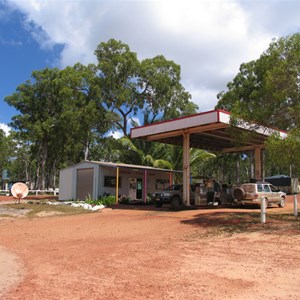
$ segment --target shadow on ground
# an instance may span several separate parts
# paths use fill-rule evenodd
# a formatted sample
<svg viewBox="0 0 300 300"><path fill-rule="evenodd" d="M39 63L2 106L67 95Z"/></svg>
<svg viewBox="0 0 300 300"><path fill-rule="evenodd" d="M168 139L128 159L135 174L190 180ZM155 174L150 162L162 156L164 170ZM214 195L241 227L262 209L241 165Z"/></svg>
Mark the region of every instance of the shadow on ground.
<svg viewBox="0 0 300 300"><path fill-rule="evenodd" d="M300 235L300 217L295 217L292 212L274 213L268 208L266 220L266 223L262 224L261 219L260 210L255 210L251 212L247 211L244 212L238 211L227 212L221 211L210 212L209 214L199 214L195 215L191 218L180 221L184 224L192 226L197 229L206 229L206 232L213 235L224 234L228 234L260 232L266 234L274 234Z"/></svg>

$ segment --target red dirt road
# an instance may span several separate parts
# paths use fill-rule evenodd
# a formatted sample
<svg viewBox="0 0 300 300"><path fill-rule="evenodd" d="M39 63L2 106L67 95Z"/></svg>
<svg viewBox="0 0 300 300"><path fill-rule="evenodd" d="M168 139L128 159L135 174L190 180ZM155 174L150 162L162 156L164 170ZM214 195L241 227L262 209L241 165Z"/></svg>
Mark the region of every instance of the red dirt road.
<svg viewBox="0 0 300 300"><path fill-rule="evenodd" d="M299 221L295 226L288 222L269 220L267 224L254 224L244 225L240 233L227 231L241 221L229 218L230 214L247 214L253 210L214 208L176 212L145 207L131 207L131 209L105 209L101 212L71 216L57 216L29 219L0 219L0 245L17 257L23 268L23 278L9 290L3 299L167 299L300 299L300 232ZM285 209L271 208L272 213L292 212L291 200ZM260 210L254 210L258 214Z"/></svg>

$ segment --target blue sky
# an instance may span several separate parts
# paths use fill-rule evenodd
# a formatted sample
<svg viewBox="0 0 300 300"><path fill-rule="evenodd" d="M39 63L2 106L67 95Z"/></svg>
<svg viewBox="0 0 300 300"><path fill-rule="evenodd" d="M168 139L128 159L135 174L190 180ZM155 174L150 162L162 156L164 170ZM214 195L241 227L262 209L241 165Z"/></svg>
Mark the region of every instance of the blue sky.
<svg viewBox="0 0 300 300"><path fill-rule="evenodd" d="M42 49L35 39L31 35L28 29L24 28L24 24L23 22L25 18L24 14L18 11L11 12L3 2L0 2L0 18L0 52L1 50L0 59L1 68L0 77L0 123L9 123L12 116L18 113L14 108L9 106L4 100L5 97L14 93L18 85L30 79L32 71L41 69L47 66L52 67L56 58L59 54L59 47L55 47L51 49ZM5 11L5 15L3 15L3 11Z"/></svg>
<svg viewBox="0 0 300 300"><path fill-rule="evenodd" d="M48 67L64 67L79 62L86 64L95 62L94 50L99 43L114 38L128 44L133 51L142 59L161 54L181 65L183 86L192 94L192 99L199 107L199 111L205 111L213 108L217 102L216 97L217 93L225 89L227 84L237 73L241 63L256 59L266 49L273 39L300 31L300 0L262 0L258 1L234 0L198 1L188 0L180 1L174 0L138 1L114 0L0 0L0 54L1 60L0 83L0 128L6 126L17 112L3 101L5 97L15 92L18 85L30 79L32 71Z"/></svg>

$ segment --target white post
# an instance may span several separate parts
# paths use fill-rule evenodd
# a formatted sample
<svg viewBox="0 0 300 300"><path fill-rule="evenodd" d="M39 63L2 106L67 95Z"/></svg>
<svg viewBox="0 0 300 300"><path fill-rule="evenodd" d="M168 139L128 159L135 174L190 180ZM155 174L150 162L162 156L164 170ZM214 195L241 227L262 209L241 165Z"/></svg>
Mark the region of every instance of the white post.
<svg viewBox="0 0 300 300"><path fill-rule="evenodd" d="M261 201L261 223L266 223L266 205L267 207L266 203L266 199L262 198Z"/></svg>
<svg viewBox="0 0 300 300"><path fill-rule="evenodd" d="M294 216L298 216L298 207L297 194L294 194Z"/></svg>

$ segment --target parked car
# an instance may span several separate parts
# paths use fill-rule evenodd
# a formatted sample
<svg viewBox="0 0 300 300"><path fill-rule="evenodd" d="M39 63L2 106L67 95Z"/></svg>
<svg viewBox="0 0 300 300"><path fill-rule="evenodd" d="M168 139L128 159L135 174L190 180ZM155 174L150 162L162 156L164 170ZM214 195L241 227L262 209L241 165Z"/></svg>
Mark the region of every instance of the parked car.
<svg viewBox="0 0 300 300"><path fill-rule="evenodd" d="M176 185L172 185L165 189L161 191L157 192L153 194L153 201L155 206L157 207L161 207L166 203L170 203L173 208L177 208L181 206L183 203L183 185L181 184L174 184ZM190 201L192 205L195 201L194 193L195 189L195 186L191 184L190 189Z"/></svg>
<svg viewBox="0 0 300 300"><path fill-rule="evenodd" d="M272 204L276 204L280 207L284 207L285 205L286 193L279 190L271 184L267 182L257 182L255 183L245 183L240 186L233 191L234 201L239 204L246 205L261 205L262 201L266 201L266 208Z"/></svg>

